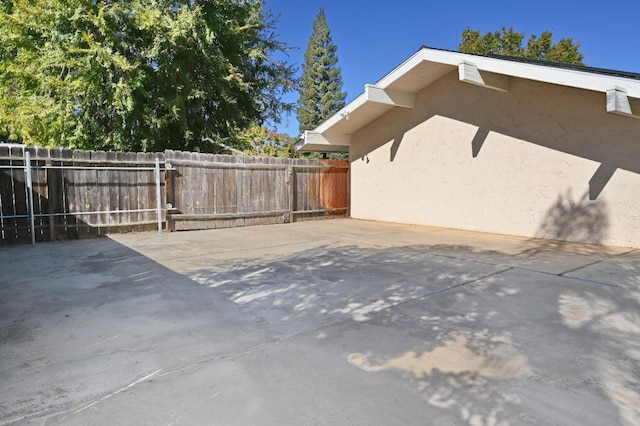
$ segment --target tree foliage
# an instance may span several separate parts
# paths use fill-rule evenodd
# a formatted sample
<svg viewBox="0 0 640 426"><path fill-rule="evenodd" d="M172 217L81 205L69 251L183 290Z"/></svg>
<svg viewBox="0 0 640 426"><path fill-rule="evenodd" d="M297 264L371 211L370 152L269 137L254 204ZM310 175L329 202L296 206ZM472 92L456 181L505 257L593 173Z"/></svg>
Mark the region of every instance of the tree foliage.
<svg viewBox="0 0 640 426"><path fill-rule="evenodd" d="M263 9L261 0L4 0L0 8L0 137L32 144L92 149L136 150L188 149L203 145L200 138L214 135L228 139L253 124L269 120L277 121L282 111L293 106L279 101L283 92L294 89L294 70L289 64L272 60L273 53L287 50L287 46L276 39L273 30L276 21Z"/></svg>
<svg viewBox="0 0 640 426"><path fill-rule="evenodd" d="M501 31L493 32L488 32L483 35L477 30L465 29L462 34L462 39L458 48L460 52L486 56L493 54L572 64L583 65L584 56L579 50L581 46L580 42L574 42L573 38L564 38L554 44L552 31L544 31L540 36L532 35L528 38L526 45L523 43L526 33L518 32L511 28L502 27Z"/></svg>
<svg viewBox="0 0 640 426"><path fill-rule="evenodd" d="M289 135L272 130L264 126L260 126L254 125L239 134L238 139L242 148L247 155L269 157L280 157L297 158L303 156L295 150L294 145L297 140Z"/></svg>
<svg viewBox="0 0 640 426"><path fill-rule="evenodd" d="M338 66L337 46L333 43L329 28L323 8L321 8L313 24L313 32L310 38L305 55L297 113L300 132L312 129L343 107L347 94L342 91L343 84L341 70Z"/></svg>

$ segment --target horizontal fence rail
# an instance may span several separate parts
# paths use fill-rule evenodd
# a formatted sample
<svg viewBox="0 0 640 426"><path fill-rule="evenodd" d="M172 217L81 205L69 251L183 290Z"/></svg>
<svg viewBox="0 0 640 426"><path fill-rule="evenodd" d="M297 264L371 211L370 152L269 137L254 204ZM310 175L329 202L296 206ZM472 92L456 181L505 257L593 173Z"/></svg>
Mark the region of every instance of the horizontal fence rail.
<svg viewBox="0 0 640 426"><path fill-rule="evenodd" d="M349 216L349 162L341 160L270 158L194 153L168 150L163 153L132 153L36 148L25 148L19 145L0 144L0 236L3 244L94 237L108 233L166 229L173 230L201 229L287 222Z"/></svg>

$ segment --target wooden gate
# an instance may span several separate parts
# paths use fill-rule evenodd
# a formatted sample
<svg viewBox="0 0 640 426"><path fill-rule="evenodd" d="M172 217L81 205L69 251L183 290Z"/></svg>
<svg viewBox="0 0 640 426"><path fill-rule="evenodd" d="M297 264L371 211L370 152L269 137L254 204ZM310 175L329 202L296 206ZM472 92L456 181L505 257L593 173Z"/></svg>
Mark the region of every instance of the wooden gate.
<svg viewBox="0 0 640 426"><path fill-rule="evenodd" d="M349 162L342 160L295 159L220 155L172 151L165 151L166 185L168 207L167 214L167 226L171 230L203 229L293 222L303 220L313 220L331 217L347 217L349 213Z"/></svg>

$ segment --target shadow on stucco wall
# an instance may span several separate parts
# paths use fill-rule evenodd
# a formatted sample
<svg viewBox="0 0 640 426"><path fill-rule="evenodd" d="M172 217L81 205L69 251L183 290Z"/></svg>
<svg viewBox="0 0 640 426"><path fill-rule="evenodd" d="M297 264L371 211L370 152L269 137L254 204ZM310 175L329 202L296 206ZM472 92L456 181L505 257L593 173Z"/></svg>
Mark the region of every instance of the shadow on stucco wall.
<svg viewBox="0 0 640 426"><path fill-rule="evenodd" d="M458 74L456 70L421 91L418 95L414 109L396 109L375 120L373 124L363 129L359 142L351 146L352 159L358 159L390 142L389 151L390 161L394 161L402 149L406 134L436 117L445 117L465 125L476 127L476 132L471 141L459 140L470 144L472 158L478 157L491 132L567 154L600 163L599 167L589 181L589 199L596 200L618 168L640 175L640 145L635 142L637 138L637 121L603 112L603 97L598 93L513 78L510 93L500 93L462 83L458 79ZM439 137L422 136L420 144L440 143Z"/></svg>
<svg viewBox="0 0 640 426"><path fill-rule="evenodd" d="M602 200L590 201L590 193L586 192L578 198L574 198L570 188L563 194L559 194L556 200L546 213L544 218L536 233L536 237L555 240L576 241L594 244L600 244L606 241L609 227L609 220L606 202Z"/></svg>
<svg viewBox="0 0 640 426"><path fill-rule="evenodd" d="M393 140L393 142L390 149L390 161L392 162L394 161L400 146L404 137L404 131L401 131Z"/></svg>
<svg viewBox="0 0 640 426"><path fill-rule="evenodd" d="M617 169L617 167L611 164L603 163L597 170L589 182L589 200L596 200Z"/></svg>
<svg viewBox="0 0 640 426"><path fill-rule="evenodd" d="M479 127L477 132L473 139L471 144L472 148L472 153L473 159L477 157L489 133L489 129L485 127Z"/></svg>
<svg viewBox="0 0 640 426"><path fill-rule="evenodd" d="M639 121L607 113L604 107L605 97L600 93L513 78L509 93L493 91L459 82L458 72L453 71L419 91L414 109L395 108L355 133L350 149L352 161L362 158L372 158L367 170L354 169L353 176L366 175L355 184L367 189L367 195L380 184L388 184L390 175L404 186L387 198L382 194L378 205L394 204L389 213L376 213L376 219L388 214L385 220L517 234L529 237L598 244L636 245L635 235L627 230L635 227L630 213L639 201L632 190L640 178ZM423 212L407 214L397 213L406 185L406 200L422 196L430 205ZM500 213L500 220L493 218L495 210L478 206L491 205L485 200L503 200L506 207ZM364 209L372 206L356 198L354 212L365 216ZM465 213L476 208L485 222ZM449 205L457 204L452 215L445 214ZM512 226L508 232L500 229L503 223ZM386 159L397 164L385 168ZM609 217L613 213L619 221L612 222ZM539 212L533 217L529 211ZM569 186L574 192L565 192ZM485 225L493 220L492 227Z"/></svg>

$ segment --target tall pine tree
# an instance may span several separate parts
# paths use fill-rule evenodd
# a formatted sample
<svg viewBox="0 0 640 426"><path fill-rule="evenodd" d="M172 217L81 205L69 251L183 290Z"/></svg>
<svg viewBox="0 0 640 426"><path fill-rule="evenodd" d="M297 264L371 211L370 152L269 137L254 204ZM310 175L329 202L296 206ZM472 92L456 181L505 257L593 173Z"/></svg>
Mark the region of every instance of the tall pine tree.
<svg viewBox="0 0 640 426"><path fill-rule="evenodd" d="M342 91L343 84L341 70L338 66L337 46L333 43L323 7L321 8L313 24L313 33L310 39L305 55L297 113L300 131L311 130L344 106L347 93Z"/></svg>

